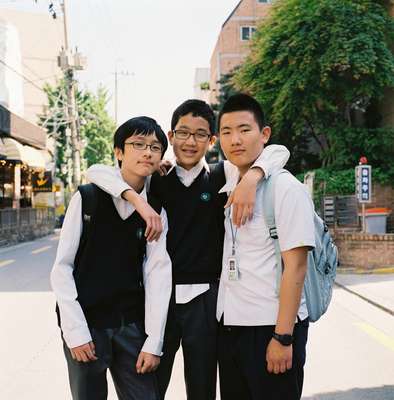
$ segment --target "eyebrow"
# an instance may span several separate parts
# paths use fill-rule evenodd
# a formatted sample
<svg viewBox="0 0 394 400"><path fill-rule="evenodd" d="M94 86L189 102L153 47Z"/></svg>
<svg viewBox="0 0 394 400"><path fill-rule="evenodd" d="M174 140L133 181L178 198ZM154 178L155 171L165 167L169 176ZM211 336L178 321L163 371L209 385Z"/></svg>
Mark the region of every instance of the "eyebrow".
<svg viewBox="0 0 394 400"><path fill-rule="evenodd" d="M241 125L237 125L236 128L251 128L251 125L249 124L239 124ZM229 126L224 126L220 128L220 130L231 129L231 127Z"/></svg>
<svg viewBox="0 0 394 400"><path fill-rule="evenodd" d="M191 128L185 125L181 125L178 129L174 129L177 130L182 129L191 130ZM207 130L203 128L199 128L198 130L197 128L197 132L201 132L208 133L208 131Z"/></svg>

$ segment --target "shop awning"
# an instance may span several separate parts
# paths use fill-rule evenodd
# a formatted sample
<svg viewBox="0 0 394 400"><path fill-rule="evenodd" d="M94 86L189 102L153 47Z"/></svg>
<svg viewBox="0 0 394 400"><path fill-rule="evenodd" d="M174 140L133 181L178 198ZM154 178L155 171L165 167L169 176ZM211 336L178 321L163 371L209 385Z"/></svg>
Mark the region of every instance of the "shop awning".
<svg viewBox="0 0 394 400"><path fill-rule="evenodd" d="M45 169L46 161L42 151L36 149L32 147L27 145L23 145L17 141L13 139L7 137L2 139L5 147L6 159L12 161L18 161L26 164L31 167L41 168Z"/></svg>

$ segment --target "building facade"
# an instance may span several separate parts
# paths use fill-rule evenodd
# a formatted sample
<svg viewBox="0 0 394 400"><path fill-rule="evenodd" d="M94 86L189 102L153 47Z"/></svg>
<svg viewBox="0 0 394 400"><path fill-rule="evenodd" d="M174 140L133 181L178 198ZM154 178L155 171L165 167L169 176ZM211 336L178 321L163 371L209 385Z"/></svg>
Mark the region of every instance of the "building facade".
<svg viewBox="0 0 394 400"><path fill-rule="evenodd" d="M258 25L268 14L271 7L271 0L241 0L225 21L223 24L210 61L210 104L216 104L219 91L219 86L218 82L222 76L228 74L236 67L242 63L245 58L249 53L250 40Z"/></svg>
<svg viewBox="0 0 394 400"><path fill-rule="evenodd" d="M55 84L57 79L62 78L62 73L57 64L57 57L64 42L63 23L61 18L55 20L48 14L25 12L0 7L0 89L0 103L14 113L34 124L38 123L38 115L42 113L44 107L47 103L47 96L42 89L47 84Z"/></svg>
<svg viewBox="0 0 394 400"><path fill-rule="evenodd" d="M57 58L63 43L63 26L61 20L53 20L49 14L38 14L0 8L0 245L12 243L47 234L54 228L55 217L54 210L54 197L52 179L54 165L52 152L48 150L46 130L36 126L47 102L47 95L43 89L46 84L54 84L63 75L57 65Z"/></svg>

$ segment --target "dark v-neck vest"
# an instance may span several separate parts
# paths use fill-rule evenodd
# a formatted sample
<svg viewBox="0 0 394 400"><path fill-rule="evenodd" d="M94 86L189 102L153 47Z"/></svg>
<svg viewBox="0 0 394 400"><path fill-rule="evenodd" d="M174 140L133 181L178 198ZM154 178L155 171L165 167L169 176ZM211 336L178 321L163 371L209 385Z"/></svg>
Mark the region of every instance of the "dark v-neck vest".
<svg viewBox="0 0 394 400"><path fill-rule="evenodd" d="M78 294L78 301L81 306L89 326L102 328L119 327L124 323L144 319L144 298L143 275L142 270L146 247L146 241L144 235L146 224L136 211L126 220L121 219L115 207L111 196L97 188L97 202L96 209L89 222L87 239L83 247L78 252L75 260L74 277ZM147 201L160 213L161 206L150 195Z"/></svg>
<svg viewBox="0 0 394 400"><path fill-rule="evenodd" d="M225 196L217 194L223 183L220 179L212 179L212 175L204 168L192 184L188 187L182 184L174 168L167 176L161 177L156 174L151 179L151 193L160 199L167 213L169 228L167 236L167 249L172 261L173 273L173 283L178 284L189 284L208 283L216 281L220 275L222 260L224 230L223 225L223 207L226 200Z"/></svg>

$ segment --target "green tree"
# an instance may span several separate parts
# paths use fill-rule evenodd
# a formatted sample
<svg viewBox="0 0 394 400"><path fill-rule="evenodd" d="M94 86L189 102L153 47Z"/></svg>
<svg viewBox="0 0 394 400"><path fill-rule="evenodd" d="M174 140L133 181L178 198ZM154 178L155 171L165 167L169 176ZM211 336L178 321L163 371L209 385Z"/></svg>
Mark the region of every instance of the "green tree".
<svg viewBox="0 0 394 400"><path fill-rule="evenodd" d="M390 49L394 36L394 22L380 2L368 0L276 0L270 17L263 22L257 31L252 44L251 53L234 78L238 89L252 93L263 106L273 127L274 135L299 156L294 169L299 170L306 167L315 167L317 159L312 157L310 149L314 147L323 165L339 168L356 165L361 150L370 158L384 160L379 154L383 149L388 154L387 141L374 142L372 158L368 147L373 141L379 122L375 104L382 96L385 88L394 86L394 57ZM392 159L394 151L390 145Z"/></svg>
<svg viewBox="0 0 394 400"><path fill-rule="evenodd" d="M80 137L83 148L81 152L82 160L82 167L85 168L95 163L112 164L113 156L113 135L115 128L115 123L108 114L105 108L108 100L107 91L101 87L95 94L87 90L78 90L76 93L76 100L78 115ZM41 125L47 129L48 135L56 140L56 174L66 185L70 166L68 161L71 156L70 139L66 134L66 129L67 123L65 113L67 101L65 86L63 79L55 86L46 85L45 90L48 97L48 107L40 117Z"/></svg>

